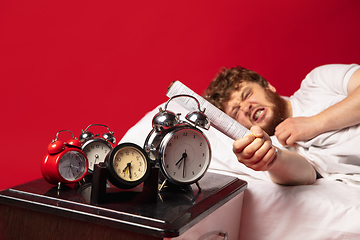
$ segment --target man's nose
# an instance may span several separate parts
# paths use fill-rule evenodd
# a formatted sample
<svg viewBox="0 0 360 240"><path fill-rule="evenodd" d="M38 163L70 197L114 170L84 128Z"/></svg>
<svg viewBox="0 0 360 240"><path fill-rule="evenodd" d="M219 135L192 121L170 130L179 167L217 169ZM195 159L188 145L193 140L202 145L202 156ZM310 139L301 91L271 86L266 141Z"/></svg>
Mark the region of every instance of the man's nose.
<svg viewBox="0 0 360 240"><path fill-rule="evenodd" d="M245 101L240 102L240 110L246 115L248 115L250 113L251 105L250 103L245 100Z"/></svg>

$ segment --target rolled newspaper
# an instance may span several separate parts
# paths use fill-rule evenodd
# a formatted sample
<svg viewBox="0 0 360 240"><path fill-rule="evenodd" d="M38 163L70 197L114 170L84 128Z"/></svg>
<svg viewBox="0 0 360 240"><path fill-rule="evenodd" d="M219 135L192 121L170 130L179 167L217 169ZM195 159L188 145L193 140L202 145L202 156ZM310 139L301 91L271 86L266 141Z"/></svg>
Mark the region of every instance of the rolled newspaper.
<svg viewBox="0 0 360 240"><path fill-rule="evenodd" d="M184 94L190 95L196 98L199 102L201 107L206 109L204 113L206 114L210 121L211 126L212 126L227 136L234 140L239 139L243 137L251 134L250 130L245 127L232 118L199 95L185 85L179 81L173 81L169 87L166 95L170 98L177 95ZM190 111L194 111L198 110L197 102L190 98L180 97L173 100L182 106L186 109Z"/></svg>

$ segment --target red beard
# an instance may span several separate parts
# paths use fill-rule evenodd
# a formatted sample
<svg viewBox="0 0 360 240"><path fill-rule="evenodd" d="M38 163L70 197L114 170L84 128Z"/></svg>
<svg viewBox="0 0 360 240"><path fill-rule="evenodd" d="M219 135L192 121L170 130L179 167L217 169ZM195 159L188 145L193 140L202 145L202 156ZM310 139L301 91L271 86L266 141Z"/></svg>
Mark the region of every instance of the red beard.
<svg viewBox="0 0 360 240"><path fill-rule="evenodd" d="M266 98L273 104L273 109L272 107L273 112L273 116L272 118L266 126L263 126L263 130L270 136L274 135L276 126L282 122L287 116L287 103L285 99L280 96L277 92L274 92L269 89L265 89L266 94L267 94Z"/></svg>

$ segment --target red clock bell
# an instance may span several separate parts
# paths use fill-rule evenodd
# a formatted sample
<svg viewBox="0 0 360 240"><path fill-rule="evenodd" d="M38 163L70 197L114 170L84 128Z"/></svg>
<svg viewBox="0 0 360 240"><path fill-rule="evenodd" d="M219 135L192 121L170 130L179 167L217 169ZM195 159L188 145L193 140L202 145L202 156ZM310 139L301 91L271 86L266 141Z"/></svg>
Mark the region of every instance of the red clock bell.
<svg viewBox="0 0 360 240"><path fill-rule="evenodd" d="M73 133L69 130L61 130L56 134L56 138L48 146L47 153L43 159L41 166L41 171L43 176L45 180L51 184L58 184L65 183L65 184L78 182L85 176L88 170L88 161L86 156L81 149L81 142L74 137ZM72 138L65 142L58 140L58 134L65 131L71 132Z"/></svg>

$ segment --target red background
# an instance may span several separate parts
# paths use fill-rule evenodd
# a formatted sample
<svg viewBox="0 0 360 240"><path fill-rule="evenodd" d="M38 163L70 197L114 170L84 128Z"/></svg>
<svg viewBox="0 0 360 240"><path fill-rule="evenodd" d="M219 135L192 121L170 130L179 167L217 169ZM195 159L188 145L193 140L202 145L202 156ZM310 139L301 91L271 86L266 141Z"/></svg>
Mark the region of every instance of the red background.
<svg viewBox="0 0 360 240"><path fill-rule="evenodd" d="M47 146L59 130L66 129L72 130L77 137L91 122L108 125L118 139L148 111L168 99L165 95L167 86L174 80L180 80L198 93L202 92L221 66L229 67L240 65L257 71L272 83L282 95L289 95L297 89L304 76L314 67L328 63L360 63L360 2L356 0L307 0L297 1L277 0L273 1L261 0L249 1L241 0L205 1L173 0L138 1L57 1L37 0L27 1L14 0L0 2L0 9L1 147L0 190L41 177L40 163L46 152ZM106 129L92 129L100 133ZM64 141L71 136L64 133Z"/></svg>

